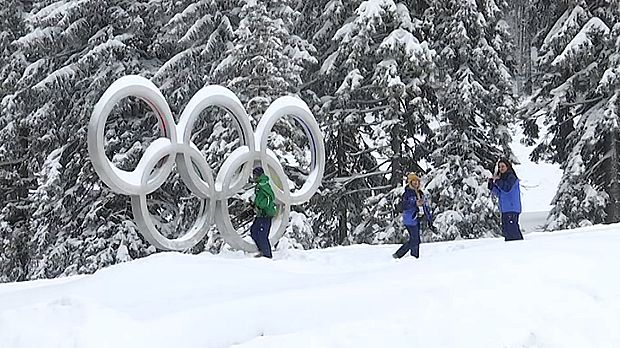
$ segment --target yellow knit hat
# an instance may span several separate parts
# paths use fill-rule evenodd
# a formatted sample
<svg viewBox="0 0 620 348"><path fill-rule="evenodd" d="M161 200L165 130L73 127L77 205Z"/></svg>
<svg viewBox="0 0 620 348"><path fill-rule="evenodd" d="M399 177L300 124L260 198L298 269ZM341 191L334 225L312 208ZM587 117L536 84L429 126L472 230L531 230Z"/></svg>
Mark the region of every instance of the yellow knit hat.
<svg viewBox="0 0 620 348"><path fill-rule="evenodd" d="M420 181L420 179L415 173L411 173L407 175L407 184L408 184L414 181Z"/></svg>

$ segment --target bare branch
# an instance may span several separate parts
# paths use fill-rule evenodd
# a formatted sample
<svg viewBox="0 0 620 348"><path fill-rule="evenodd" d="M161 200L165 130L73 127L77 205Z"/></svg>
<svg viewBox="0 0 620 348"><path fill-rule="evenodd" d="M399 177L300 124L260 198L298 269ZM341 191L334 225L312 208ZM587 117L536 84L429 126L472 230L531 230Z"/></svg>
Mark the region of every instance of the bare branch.
<svg viewBox="0 0 620 348"><path fill-rule="evenodd" d="M25 156L24 158L13 160L2 162L0 162L0 167L6 166L13 165L20 163L26 160Z"/></svg>
<svg viewBox="0 0 620 348"><path fill-rule="evenodd" d="M346 185L355 180L360 179L366 178L368 177L380 175L384 175L389 173L389 171L378 171L374 172L366 173L362 174L358 174L353 176L342 178L336 178L334 181L338 183L343 183L343 185Z"/></svg>
<svg viewBox="0 0 620 348"><path fill-rule="evenodd" d="M585 100L580 102L566 103L561 103L558 105L563 106L574 106L586 104L600 101L601 100L605 97L602 96L601 97L593 98L594 99Z"/></svg>
<svg viewBox="0 0 620 348"><path fill-rule="evenodd" d="M346 192L342 195L348 195L361 192L378 190L391 189L395 187L392 185L384 185L386 186L371 187L358 189Z"/></svg>

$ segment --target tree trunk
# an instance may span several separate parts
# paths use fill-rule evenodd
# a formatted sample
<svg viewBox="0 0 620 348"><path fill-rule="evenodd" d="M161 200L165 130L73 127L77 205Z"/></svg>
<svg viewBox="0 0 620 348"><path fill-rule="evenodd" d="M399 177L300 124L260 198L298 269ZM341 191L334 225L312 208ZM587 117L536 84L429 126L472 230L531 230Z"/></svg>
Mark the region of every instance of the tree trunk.
<svg viewBox="0 0 620 348"><path fill-rule="evenodd" d="M334 239L335 245L341 245L347 237L348 233L348 200L346 195L342 195L338 201L339 207L339 212L338 229ZM345 142L342 128L340 130L337 154L337 161L336 165L337 169L337 177L343 177L348 173L345 169L347 161Z"/></svg>
<svg viewBox="0 0 620 348"><path fill-rule="evenodd" d="M393 188L399 186L402 182L402 178L404 174L401 168L402 149L402 145L401 134L399 125L393 125L391 131L391 148L393 155L391 169L391 173L390 184Z"/></svg>
<svg viewBox="0 0 620 348"><path fill-rule="evenodd" d="M341 205L339 223L339 234L337 240L337 245L342 245L347 240L348 230L348 204L346 196L341 197Z"/></svg>
<svg viewBox="0 0 620 348"><path fill-rule="evenodd" d="M532 60L533 50L532 46L531 37L528 37L527 44L527 50L528 54L527 59L527 65L526 76L525 80L524 93L527 95L531 95L533 91L533 64Z"/></svg>
<svg viewBox="0 0 620 348"><path fill-rule="evenodd" d="M607 178L610 183L608 187L609 201L607 208L607 223L615 223L620 222L620 184L619 180L620 168L618 150L618 143L619 141L618 132L612 132L609 137L609 141L607 143L607 148L611 155L609 162L609 168L607 171L608 176Z"/></svg>

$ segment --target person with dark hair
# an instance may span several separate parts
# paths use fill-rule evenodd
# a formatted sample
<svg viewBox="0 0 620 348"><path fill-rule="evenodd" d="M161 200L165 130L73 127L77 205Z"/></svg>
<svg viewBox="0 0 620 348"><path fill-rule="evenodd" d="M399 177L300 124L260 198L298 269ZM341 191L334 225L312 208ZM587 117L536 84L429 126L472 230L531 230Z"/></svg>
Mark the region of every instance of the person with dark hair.
<svg viewBox="0 0 620 348"><path fill-rule="evenodd" d="M269 183L269 178L265 173L262 167L258 166L253 169L252 181L256 183L255 188L255 192L253 204L256 212L256 215L250 230L251 237L257 246L259 252L255 257L263 257L272 258L271 246L269 240L269 234L273 217L275 216L277 211L275 201L275 195Z"/></svg>
<svg viewBox="0 0 620 348"><path fill-rule="evenodd" d="M409 241L405 242L392 256L395 258L401 258L409 251L414 258L419 258L420 232L420 219L423 212L427 220L429 229L435 231L432 221L432 215L428 201L422 192L420 178L414 173L410 173L407 177L407 184L402 199L403 222L409 234Z"/></svg>
<svg viewBox="0 0 620 348"><path fill-rule="evenodd" d="M519 180L509 160L502 157L498 162L498 170L495 176L488 180L488 187L499 200L499 206L502 218L502 230L505 241L522 240L523 238L519 225L519 216L522 210L520 192L520 187Z"/></svg>

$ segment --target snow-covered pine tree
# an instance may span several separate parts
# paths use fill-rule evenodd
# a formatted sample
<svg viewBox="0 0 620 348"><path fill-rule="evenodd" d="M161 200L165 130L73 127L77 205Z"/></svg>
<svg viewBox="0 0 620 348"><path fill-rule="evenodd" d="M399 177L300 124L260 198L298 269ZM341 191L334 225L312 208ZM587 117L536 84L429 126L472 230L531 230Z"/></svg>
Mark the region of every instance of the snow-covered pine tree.
<svg viewBox="0 0 620 348"><path fill-rule="evenodd" d="M347 109L344 100L350 99L351 95L349 89L343 88L335 97L326 103L320 113L321 119L324 124L324 129L326 149L326 160L325 175L321 191L313 199L313 210L317 213L314 223L319 245L324 247L349 243L348 237L350 229L361 221L360 215L363 208L364 200L368 195L369 187L375 186L378 182L363 172L367 171L373 174L378 168L376 160L370 153L359 130L363 126L359 118L354 114L355 110ZM349 79L342 85L352 82L355 89L355 83Z"/></svg>
<svg viewBox="0 0 620 348"><path fill-rule="evenodd" d="M7 0L0 10L0 23L3 23L0 32L0 100L7 94L7 90L12 86L13 80L18 76L7 76L11 70L7 67L12 61L10 58L15 51L16 47L13 43L14 40L22 36L25 30L24 15L24 6L21 1L15 0Z"/></svg>
<svg viewBox="0 0 620 348"><path fill-rule="evenodd" d="M327 160L323 182L319 192L311 199L309 208L313 213L312 225L315 232L314 246L323 247L341 244L347 240L347 232L354 220L358 219L362 200L358 199L363 194L357 191L345 192L345 188L349 185L346 180L354 171L354 167L359 166L359 161L368 159L369 155L364 153L352 160L346 155L359 152L357 145L359 140L354 138L357 130L354 125L347 126L342 121L346 116L343 105L335 109L332 104L334 91L339 87L321 67L329 63L329 58L337 48L338 43L331 39L351 15L359 1L335 0L307 1L301 13L307 18L316 18L316 20L309 20L299 28L317 49L320 66L309 69L302 92L307 96L307 100L319 122L325 138ZM342 90L342 95L345 100L349 92Z"/></svg>
<svg viewBox="0 0 620 348"><path fill-rule="evenodd" d="M331 39L351 15L361 0L322 0L320 1L307 1L306 3L311 5L304 7L306 17L315 16L316 21L306 21L306 26L307 36L311 37L311 41L321 55L321 63L325 60L326 56L332 53L336 48L336 42Z"/></svg>
<svg viewBox="0 0 620 348"><path fill-rule="evenodd" d="M269 104L279 96L297 92L302 83L301 73L305 65L316 63L316 59L313 55L314 48L304 40L290 31L294 25L295 17L300 14L291 8L288 1L261 1L247 0L244 4L239 13L241 20L238 27L234 32L233 45L219 65L214 70L214 80L224 84L238 94L242 102L247 105L248 113L255 118L259 117L265 111Z"/></svg>
<svg viewBox="0 0 620 348"><path fill-rule="evenodd" d="M569 135L565 150L568 154L565 162L561 163L564 173L553 202L554 206L548 218L546 229L551 230L575 227L599 223L620 222L620 172L618 155L620 138L618 127L618 83L619 41L620 26L617 25L620 11L616 3L606 6L589 6L591 17L567 45L555 60L558 66L570 66L575 73L563 84L570 92L575 101L565 106L575 120L574 130ZM610 29L607 23L615 25Z"/></svg>
<svg viewBox="0 0 620 348"><path fill-rule="evenodd" d="M603 134L603 141L598 146L598 156L592 156L599 161L591 165L591 174L595 182L600 183L600 187L604 189L610 196L606 211L607 215L606 222L620 222L620 170L619 166L620 162L620 133L619 129L620 117L620 17L620 11L615 11L613 18L616 23L612 29L608 42L616 47L609 57L607 68L598 84L598 93L604 97L605 104L602 110L604 114L604 120L599 128L601 132L596 134Z"/></svg>
<svg viewBox="0 0 620 348"><path fill-rule="evenodd" d="M559 15L564 12L568 5L566 0L555 1L541 0L515 0L508 3L510 10L508 20L511 27L511 32L514 37L515 45L514 56L515 54L515 65L516 73L515 78L516 88L519 94L524 95L531 95L532 91L532 78L537 78L536 67L532 57L537 55L537 49L541 47L544 39L550 28L555 22Z"/></svg>
<svg viewBox="0 0 620 348"><path fill-rule="evenodd" d="M547 34L539 50L540 55L536 63L537 69L542 74L533 80L534 90L532 96L520 111L521 116L524 120L525 135L530 138L537 138L539 131L538 120L543 120L547 133L532 153L532 159L536 161L540 159L564 164L571 149L566 143L567 138L574 128L573 120L575 110L581 107L574 102L586 100L585 95L593 89L591 83L597 82L588 82L586 78L578 78L592 73L588 71L595 68L592 64L595 56L577 56L572 53L572 48L579 48L580 42L572 41L591 18L591 14L580 5L575 5L566 9ZM590 22L585 30L591 38L600 37L598 22ZM601 49L600 45L595 45L586 51ZM573 47L566 50L568 44Z"/></svg>
<svg viewBox="0 0 620 348"><path fill-rule="evenodd" d="M421 28L422 21L411 17L411 12L404 3L380 0L361 2L351 19L337 31L334 38L338 46L323 66L323 70L332 83L342 81L331 105L342 104L350 110L345 119L335 120L340 123L345 123L340 130L345 130L347 120L354 120L349 131L358 144L356 154L371 155L370 168L353 168L352 184L358 175L367 178L358 183L367 187L344 189L345 198L349 190L365 193L359 197L366 200L363 204L365 209L356 214L360 222L353 225L354 229L348 238L355 243L363 242L374 243L392 242L400 239L401 222L394 214L394 207L402 190L402 178L408 171L420 171L420 162L428 153L424 144L431 133L428 124L433 114L435 96L432 87L434 53L425 42ZM344 153L348 158L354 148Z"/></svg>
<svg viewBox="0 0 620 348"><path fill-rule="evenodd" d="M152 79L160 88L165 96L177 120L187 103L200 88L213 83L212 72L232 44L233 34L233 25L239 21L235 14L239 9L239 0L221 1L210 0L188 1L154 1L147 4L144 11L148 16L145 20L156 24L157 31L153 31L154 41L148 46L148 55L164 63L159 66ZM199 202L175 173L153 196L149 208L154 216L159 216L161 225L169 236L176 236L188 230L195 220ZM201 113L193 128L192 139L216 174L225 158L238 144L238 137L234 132L230 117L226 117L226 111L215 108L209 108ZM216 229L210 229L205 248L216 252L221 247L222 241ZM193 249L196 253L205 249L202 242Z"/></svg>
<svg viewBox="0 0 620 348"><path fill-rule="evenodd" d="M499 3L500 7L494 1L437 1L426 13L432 24L431 29L439 59L438 63L441 83L439 98L441 123L437 135L438 148L432 154L433 169L429 176L430 180L426 188L431 192L433 210L437 213L435 225L438 229L437 235L430 236L430 240L440 240L497 235L500 230L496 207L486 186L497 161L502 156L511 157L512 153L508 145L511 139L508 127L514 107L511 91L511 71L506 59L511 43L505 36L505 23L501 16L505 3Z"/></svg>
<svg viewBox="0 0 620 348"><path fill-rule="evenodd" d="M526 42L528 45L527 50L528 54L527 61L527 71L524 92L531 96L535 90L537 83L544 74L544 72L538 69L537 59L540 54L539 50L543 45L548 33L553 26L558 18L563 14L574 0L547 1L545 0L527 0L525 12L525 21L524 26L528 32ZM526 134L529 129L525 129Z"/></svg>
<svg viewBox="0 0 620 348"><path fill-rule="evenodd" d="M569 142L574 145L563 168L563 174L555 196L552 202L554 206L550 212L545 225L545 230L553 230L573 228L605 222L607 215L606 207L610 197L605 191L606 184L596 185L592 174L596 173L599 180L610 174L601 172L601 168L607 168L611 165L618 165L613 160L617 150L617 128L614 124L617 120L605 118L602 113L603 102L599 102L578 120L574 131L569 135ZM607 154L601 147L606 146L616 146L607 149ZM599 139L599 133L607 133L603 139ZM604 125L609 126L611 129L599 129Z"/></svg>
<svg viewBox="0 0 620 348"><path fill-rule="evenodd" d="M316 63L314 47L294 32L300 13L296 9L297 2L289 0L276 0L264 1L248 0L243 2L238 14L240 20L228 50L219 63L213 70L213 81L226 86L235 92L245 106L250 116L254 126L270 104L280 96L299 93L302 86L302 76L304 69ZM293 190L301 187L309 173L305 168L309 168L309 143L302 128L290 118L286 117L277 122L269 138L268 145L278 157L291 181Z"/></svg>
<svg viewBox="0 0 620 348"><path fill-rule="evenodd" d="M27 229L24 223L27 219L27 211L23 207L22 200L27 196L32 180L23 159L23 154L6 142L1 142L0 147L0 282L26 279L30 254L27 245ZM23 66L24 60L21 55L15 54L17 49L13 42L25 32L24 16L25 8L21 1L9 0L4 3L0 10L0 22L2 26L0 33L0 99L13 92L15 82L21 77L14 71L16 67ZM0 104L0 129L16 138L21 138L23 129L16 129L14 120Z"/></svg>
<svg viewBox="0 0 620 348"><path fill-rule="evenodd" d="M153 42L149 47L149 54L164 63L154 75L153 80L168 97L168 101L175 115L179 115L183 107L198 89L211 82L211 72L220 60L222 56L230 47L233 36L233 22L238 19L230 13L237 8L239 1L194 0L176 1L170 1L150 3L154 8L147 8L155 20L168 19L156 34Z"/></svg>
<svg viewBox="0 0 620 348"><path fill-rule="evenodd" d="M18 197L18 205L27 211L28 218L24 221L30 258L27 278L53 277L65 274L90 272L125 258L142 256L151 252L137 235L128 208L128 199L113 193L101 184L88 160L86 145L86 127L94 104L105 89L119 76L146 71L143 54L147 49L149 39L144 36L145 25L138 6L130 1L110 0L36 3L27 18L28 33L13 41L18 50L11 57L12 62L23 60L23 64L12 64L10 73L19 76L11 93L2 100L2 113L13 120L11 126L0 129L0 141L12 150L10 160L19 160L18 156L23 156L24 171L35 179L27 197ZM112 133L108 133L110 142L108 149L112 153L123 148L123 141L132 142L127 146L133 150L142 147L121 133L115 138L116 125L130 125L147 133L154 128L155 122L147 117L131 118L145 112L146 108L131 102L118 108L116 114L125 113L120 119L111 118Z"/></svg>

